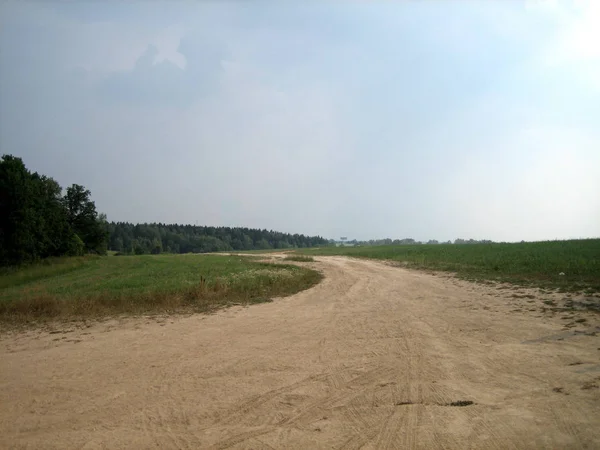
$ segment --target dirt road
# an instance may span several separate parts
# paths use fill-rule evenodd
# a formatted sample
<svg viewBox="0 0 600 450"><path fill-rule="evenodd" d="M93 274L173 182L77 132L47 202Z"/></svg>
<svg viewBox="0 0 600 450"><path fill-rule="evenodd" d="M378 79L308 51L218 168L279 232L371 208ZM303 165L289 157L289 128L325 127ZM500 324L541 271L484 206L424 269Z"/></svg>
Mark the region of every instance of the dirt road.
<svg viewBox="0 0 600 450"><path fill-rule="evenodd" d="M327 275L321 285L297 295L248 308L234 308L207 316L130 319L53 331L0 335L0 448L77 449L318 448L441 448L464 449L600 448L600 339L598 315L580 315L587 321L567 330L562 315L551 317L539 312L543 299L516 298L513 290L501 290L393 267L377 262L323 256L315 265Z"/></svg>

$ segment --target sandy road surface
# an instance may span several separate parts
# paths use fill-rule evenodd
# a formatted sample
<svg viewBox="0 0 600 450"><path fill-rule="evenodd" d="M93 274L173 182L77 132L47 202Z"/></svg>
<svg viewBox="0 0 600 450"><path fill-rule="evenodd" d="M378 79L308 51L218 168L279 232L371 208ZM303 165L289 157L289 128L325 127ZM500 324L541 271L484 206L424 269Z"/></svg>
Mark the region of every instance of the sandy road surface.
<svg viewBox="0 0 600 450"><path fill-rule="evenodd" d="M586 324L565 331L563 318L544 316L539 312L540 299L510 299L508 292L388 266L377 262L323 256L315 265L323 270L327 278L315 288L272 303L226 310L210 316L130 319L48 332L34 331L0 336L0 448L112 449L281 448L450 448L463 449L600 448L600 337L592 335L599 318L588 314ZM474 402L467 406L451 406L460 401Z"/></svg>

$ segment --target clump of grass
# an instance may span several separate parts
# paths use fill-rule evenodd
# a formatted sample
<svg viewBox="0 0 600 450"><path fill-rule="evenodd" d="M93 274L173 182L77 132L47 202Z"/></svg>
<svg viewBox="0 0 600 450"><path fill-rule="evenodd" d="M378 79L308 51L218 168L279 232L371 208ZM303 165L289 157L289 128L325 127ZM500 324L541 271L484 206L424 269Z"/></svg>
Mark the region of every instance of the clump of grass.
<svg viewBox="0 0 600 450"><path fill-rule="evenodd" d="M313 262L315 261L313 257L309 256L301 255L289 255L284 258L284 260L290 261L301 262Z"/></svg>
<svg viewBox="0 0 600 450"><path fill-rule="evenodd" d="M469 400L457 400L459 401L455 401L447 403L443 406L462 407L469 406L474 404L474 402Z"/></svg>
<svg viewBox="0 0 600 450"><path fill-rule="evenodd" d="M4 288L0 293L0 323L15 324L52 319L71 319L107 316L118 314L129 314L165 312L205 312L235 304L251 304L268 301L273 297L294 294L319 282L322 276L317 272L307 268L288 265L259 263L242 257L207 255L143 255L124 258L93 258L80 261L60 261L54 269L41 269L35 265L0 277L0 283Z"/></svg>

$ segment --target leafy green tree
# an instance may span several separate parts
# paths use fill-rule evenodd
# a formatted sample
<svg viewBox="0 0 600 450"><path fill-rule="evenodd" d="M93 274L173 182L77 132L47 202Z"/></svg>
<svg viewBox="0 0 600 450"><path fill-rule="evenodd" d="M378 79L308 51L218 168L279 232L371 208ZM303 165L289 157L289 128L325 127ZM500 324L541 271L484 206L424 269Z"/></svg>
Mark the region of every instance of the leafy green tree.
<svg viewBox="0 0 600 450"><path fill-rule="evenodd" d="M71 236L66 254L69 256L80 256L84 255L85 251L85 247L84 243L78 235L73 233Z"/></svg>
<svg viewBox="0 0 600 450"><path fill-rule="evenodd" d="M146 253L146 248L145 250L143 243L139 240L134 238L131 242L131 253L136 255L140 255Z"/></svg>
<svg viewBox="0 0 600 450"><path fill-rule="evenodd" d="M153 254L158 254L162 253L163 249L162 243L160 239L158 238L154 238L152 242L152 245L150 253Z"/></svg>
<svg viewBox="0 0 600 450"><path fill-rule="evenodd" d="M254 247L254 243L251 237L246 234L244 234L243 237L243 250L252 250L256 247Z"/></svg>
<svg viewBox="0 0 600 450"><path fill-rule="evenodd" d="M271 246L268 241L264 238L260 240L259 240L256 245L257 249L271 249Z"/></svg>
<svg viewBox="0 0 600 450"><path fill-rule="evenodd" d="M233 250L243 250L243 245L241 239L240 239L236 237L232 239L231 246Z"/></svg>
<svg viewBox="0 0 600 450"><path fill-rule="evenodd" d="M5 154L0 162L0 256L3 265L23 262L36 257L36 245L34 232L36 217L36 213L33 203L33 184L31 175L20 158Z"/></svg>
<svg viewBox="0 0 600 450"><path fill-rule="evenodd" d="M118 252L122 252L124 248L123 238L118 237L114 240L113 249L114 250Z"/></svg>
<svg viewBox="0 0 600 450"><path fill-rule="evenodd" d="M64 199L64 203L66 207L68 221L71 228L83 241L87 251L101 254L105 254L108 236L106 225L105 217L99 217L94 202L90 200L91 193L82 186L74 183L72 186L68 188Z"/></svg>
<svg viewBox="0 0 600 450"><path fill-rule="evenodd" d="M66 212L62 203L60 186L54 179L28 171L21 158L5 154L0 162L0 264L4 265L21 263L51 256L59 256L69 252L73 233L68 223Z"/></svg>
<svg viewBox="0 0 600 450"><path fill-rule="evenodd" d="M35 239L37 243L37 257L44 258L51 256L57 256L69 253L73 236L73 232L68 223L66 212L62 203L62 189L56 181L48 177L34 173L32 176L34 198L32 200L36 212L35 235Z"/></svg>

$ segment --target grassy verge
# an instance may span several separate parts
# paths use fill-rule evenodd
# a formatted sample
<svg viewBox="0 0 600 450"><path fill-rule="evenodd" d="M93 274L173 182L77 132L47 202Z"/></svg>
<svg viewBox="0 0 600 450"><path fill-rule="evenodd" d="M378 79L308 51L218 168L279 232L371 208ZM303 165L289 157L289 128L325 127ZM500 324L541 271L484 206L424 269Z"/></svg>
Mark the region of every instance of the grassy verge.
<svg viewBox="0 0 600 450"><path fill-rule="evenodd" d="M86 256L84 257L60 258L49 258L37 264L17 268L13 267L9 267L0 269L0 299L5 288L12 288L52 277L63 275L76 270L87 264L92 262L98 258L97 256Z"/></svg>
<svg viewBox="0 0 600 450"><path fill-rule="evenodd" d="M80 258L68 258L3 273L0 277L0 323L19 323L52 319L84 318L129 313L189 311L203 312L234 304L249 304L267 301L272 297L293 294L314 285L322 278L316 271L290 265L260 263L238 256L196 255L139 256Z"/></svg>
<svg viewBox="0 0 600 450"><path fill-rule="evenodd" d="M289 255L284 258L284 260L288 261L301 262L313 262L315 261L313 257L312 256L300 255Z"/></svg>
<svg viewBox="0 0 600 450"><path fill-rule="evenodd" d="M485 281L506 282L526 286L557 289L563 292L582 292L591 293L600 292L600 239L503 244L445 245L412 245L349 247L332 247L317 249L306 249L297 251L307 255L342 255L395 261L414 268L453 272L459 277L475 281Z"/></svg>

